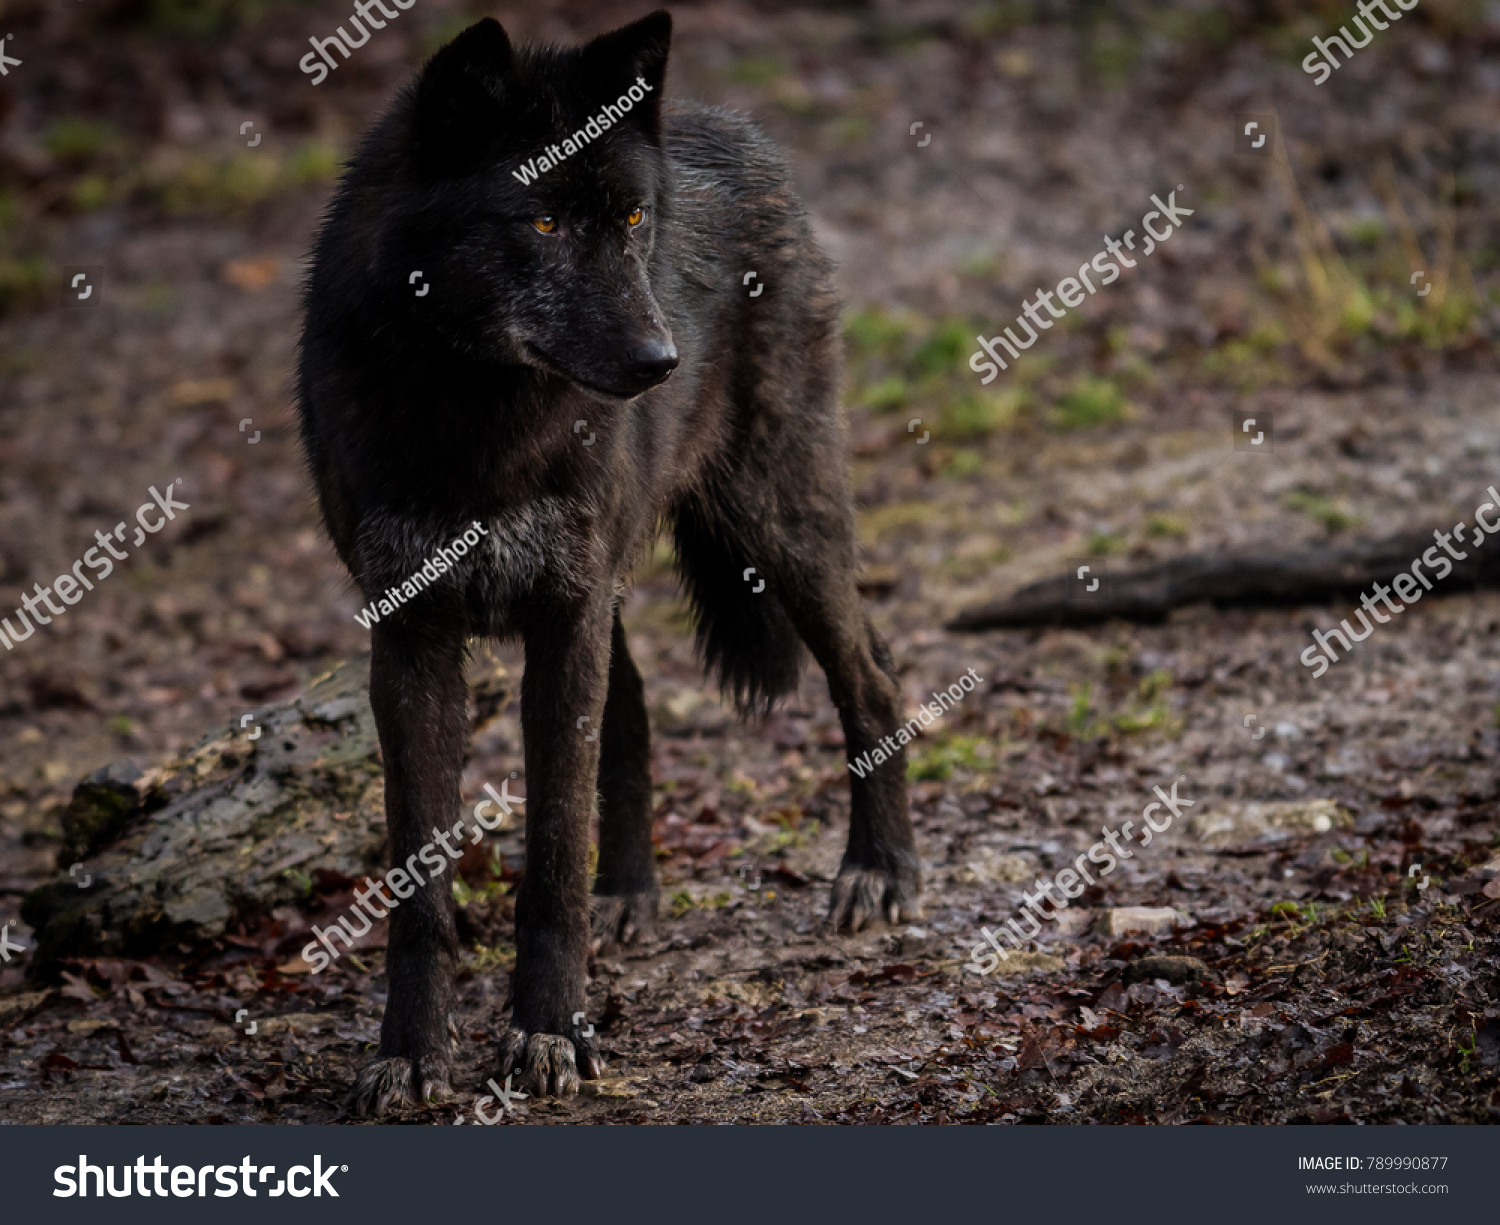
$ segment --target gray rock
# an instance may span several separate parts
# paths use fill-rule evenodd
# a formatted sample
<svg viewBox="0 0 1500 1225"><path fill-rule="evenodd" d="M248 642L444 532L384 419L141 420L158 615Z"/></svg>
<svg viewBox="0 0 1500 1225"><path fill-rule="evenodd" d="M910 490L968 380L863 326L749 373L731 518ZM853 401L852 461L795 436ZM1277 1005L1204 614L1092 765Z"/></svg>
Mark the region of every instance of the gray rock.
<svg viewBox="0 0 1500 1225"><path fill-rule="evenodd" d="M1128 934L1158 935L1169 932L1175 928L1191 926L1193 920L1175 908L1117 907L1104 911L1101 922L1101 929L1107 936L1116 938Z"/></svg>

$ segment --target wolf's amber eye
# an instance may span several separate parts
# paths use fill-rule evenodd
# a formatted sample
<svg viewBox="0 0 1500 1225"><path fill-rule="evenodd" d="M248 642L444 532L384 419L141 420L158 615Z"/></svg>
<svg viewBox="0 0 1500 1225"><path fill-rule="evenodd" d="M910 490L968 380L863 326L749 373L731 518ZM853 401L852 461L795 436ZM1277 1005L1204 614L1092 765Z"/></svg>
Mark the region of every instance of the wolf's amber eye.
<svg viewBox="0 0 1500 1225"><path fill-rule="evenodd" d="M638 207L627 218L628 223L631 227L635 227L641 224L644 218L644 213L642 209Z"/></svg>
<svg viewBox="0 0 1500 1225"><path fill-rule="evenodd" d="M540 232L544 234L549 234L554 232L557 227L557 223L553 217L536 217L531 224Z"/></svg>

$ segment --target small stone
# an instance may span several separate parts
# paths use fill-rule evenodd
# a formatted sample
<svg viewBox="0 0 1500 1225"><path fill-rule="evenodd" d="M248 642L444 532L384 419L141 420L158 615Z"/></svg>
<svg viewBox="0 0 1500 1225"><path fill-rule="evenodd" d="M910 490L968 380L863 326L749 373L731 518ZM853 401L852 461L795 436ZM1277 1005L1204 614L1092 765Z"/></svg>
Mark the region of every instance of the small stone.
<svg viewBox="0 0 1500 1225"><path fill-rule="evenodd" d="M833 1020L847 1012L847 1008L842 1006L808 1007L792 1013L792 1019L820 1027L829 1025Z"/></svg>
<svg viewBox="0 0 1500 1225"><path fill-rule="evenodd" d="M906 957L911 957L930 951L937 943L931 933L921 927L910 927L890 934L888 943L895 954Z"/></svg>
<svg viewBox="0 0 1500 1225"><path fill-rule="evenodd" d="M1028 882L1035 876L1037 870L1034 862L1020 855L1000 853L989 847L980 847L976 857L954 870L952 878L956 884L988 884Z"/></svg>
<svg viewBox="0 0 1500 1225"><path fill-rule="evenodd" d="M1007 956L996 968L996 972L1002 975L1023 973L1036 971L1045 972L1058 972L1067 968L1064 958L1049 954L1037 952L1007 950Z"/></svg>
<svg viewBox="0 0 1500 1225"><path fill-rule="evenodd" d="M1353 826L1352 814L1332 799L1320 798L1309 800L1229 804L1189 817L1188 828L1192 836L1211 847L1266 845Z"/></svg>
<svg viewBox="0 0 1500 1225"><path fill-rule="evenodd" d="M627 1100L639 1097L640 1091L631 1078L615 1078L611 1079L599 1079L582 1082L582 1091L585 1096L607 1100Z"/></svg>
<svg viewBox="0 0 1500 1225"><path fill-rule="evenodd" d="M1127 968L1123 981L1127 987L1137 982L1153 982L1159 978L1173 985L1207 980L1214 977L1213 971L1202 961L1194 957L1177 955L1153 955L1138 959Z"/></svg>
<svg viewBox="0 0 1500 1225"><path fill-rule="evenodd" d="M1067 939L1075 939L1083 935L1095 921L1097 913L1091 910L1071 907L1057 912L1054 925L1044 930L1054 938Z"/></svg>
<svg viewBox="0 0 1500 1225"><path fill-rule="evenodd" d="M1121 907L1103 912L1102 929L1107 936L1117 937L1127 934L1140 934L1155 935L1169 932L1179 926L1191 926L1192 920L1180 911L1173 908Z"/></svg>

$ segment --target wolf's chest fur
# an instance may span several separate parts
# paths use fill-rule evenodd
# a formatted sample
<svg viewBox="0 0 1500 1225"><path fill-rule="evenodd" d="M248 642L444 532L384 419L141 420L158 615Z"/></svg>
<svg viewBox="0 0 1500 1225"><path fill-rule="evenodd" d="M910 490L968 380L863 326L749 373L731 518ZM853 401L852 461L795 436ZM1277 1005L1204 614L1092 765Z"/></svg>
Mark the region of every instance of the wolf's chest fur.
<svg viewBox="0 0 1500 1225"><path fill-rule="evenodd" d="M601 521L590 497L541 495L476 520L478 542L430 585L413 593L407 586L405 600L388 614L420 623L428 613L454 606L456 595L473 634L507 637L517 631L517 611L539 598L575 601L612 577ZM427 560L438 558L468 524L419 525L385 514L365 519L357 568L365 594L375 600L391 588L401 591L408 576L419 575Z"/></svg>
<svg viewBox="0 0 1500 1225"><path fill-rule="evenodd" d="M540 496L487 522L489 536L466 585L471 616L480 632L504 638L515 629L515 608L540 590L569 599L581 599L595 583L607 577L607 561L595 509L585 499Z"/></svg>

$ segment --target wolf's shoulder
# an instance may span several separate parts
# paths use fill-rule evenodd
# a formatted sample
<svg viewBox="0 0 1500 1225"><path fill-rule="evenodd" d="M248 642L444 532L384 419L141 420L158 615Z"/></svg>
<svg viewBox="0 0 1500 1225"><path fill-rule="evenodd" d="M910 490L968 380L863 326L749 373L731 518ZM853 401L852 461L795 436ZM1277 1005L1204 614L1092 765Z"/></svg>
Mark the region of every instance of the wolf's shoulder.
<svg viewBox="0 0 1500 1225"><path fill-rule="evenodd" d="M724 266L757 269L765 276L777 276L780 285L800 285L805 301L831 302L831 264L812 239L811 224L788 167L775 143L746 115L722 108L674 102L662 111L662 135L672 170L672 212L677 235L687 241L673 245L680 269L706 286L722 283Z"/></svg>
<svg viewBox="0 0 1500 1225"><path fill-rule="evenodd" d="M728 109L673 100L662 112L662 132L667 151L675 170L722 181L726 185L734 183L754 183L762 186L787 179L787 167L773 141L745 114Z"/></svg>

